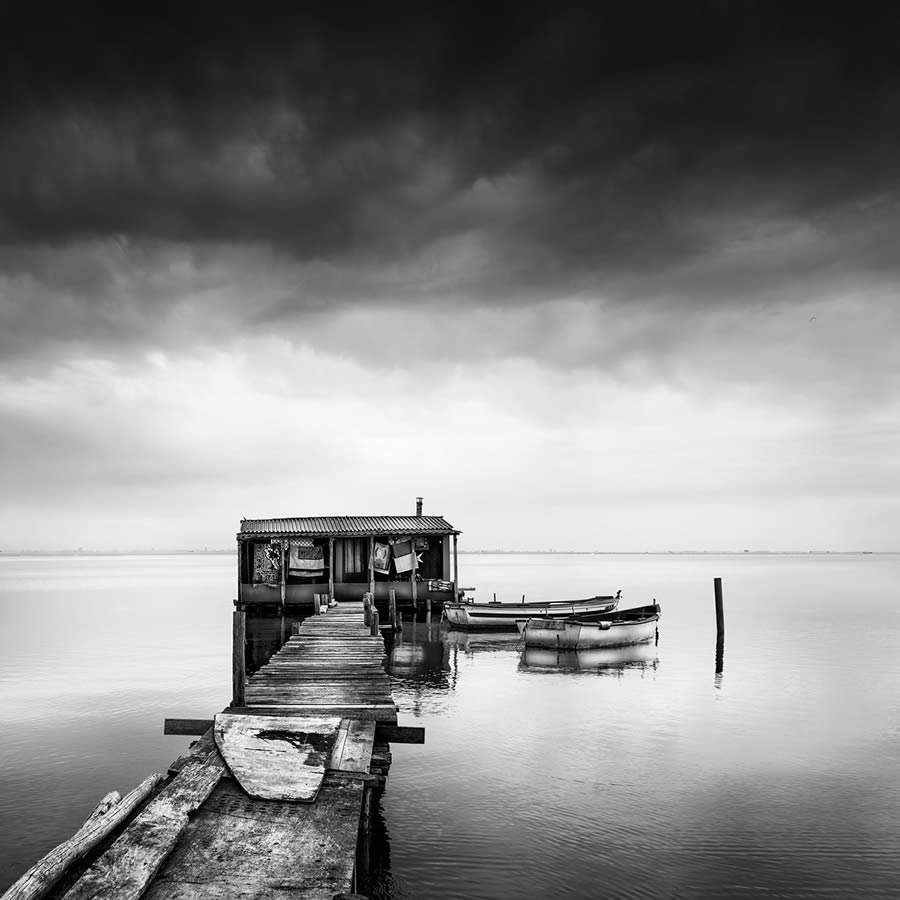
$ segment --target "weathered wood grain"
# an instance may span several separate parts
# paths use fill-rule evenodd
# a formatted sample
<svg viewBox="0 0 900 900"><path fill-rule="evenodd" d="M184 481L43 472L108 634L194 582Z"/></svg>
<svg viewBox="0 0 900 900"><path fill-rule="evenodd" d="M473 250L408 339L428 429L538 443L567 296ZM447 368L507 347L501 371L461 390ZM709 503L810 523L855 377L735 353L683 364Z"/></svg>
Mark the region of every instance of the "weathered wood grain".
<svg viewBox="0 0 900 900"><path fill-rule="evenodd" d="M350 720L343 718L333 747L329 764L329 769L340 768L337 764L340 760L349 730Z"/></svg>
<svg viewBox="0 0 900 900"><path fill-rule="evenodd" d="M311 802L315 800L323 780L341 722L340 717L296 717L287 719L254 715L249 716L225 713L215 716L215 742L233 775L247 794L258 799L269 800Z"/></svg>
<svg viewBox="0 0 900 900"><path fill-rule="evenodd" d="M390 760L384 737L417 739L422 729L384 731L384 726L396 727L397 711L384 665L386 654L381 634L372 635L364 624L361 602L341 602L338 606L305 620L277 654L249 678L240 678L239 649L234 658L234 702L170 769L177 777L156 796L66 894L65 900L147 897L151 899L247 898L327 900L352 890L364 789L382 785ZM296 802L296 792L283 790L297 779L319 778L315 802ZM166 732L198 732L204 720L167 720ZM253 779L281 792L262 800ZM217 736L236 780L221 777L229 771L216 747ZM236 621L237 647L243 644Z"/></svg>
<svg viewBox="0 0 900 900"><path fill-rule="evenodd" d="M169 767L168 773L175 776L188 762L204 762L212 755L218 753L215 744L212 724L197 741L193 742L187 752L174 761Z"/></svg>
<svg viewBox="0 0 900 900"><path fill-rule="evenodd" d="M233 617L232 692L232 705L238 706L244 704L244 691L246 680L246 611L242 608L234 610Z"/></svg>
<svg viewBox="0 0 900 900"><path fill-rule="evenodd" d="M350 719L346 738L341 749L341 754L339 758L332 757L332 768L347 772L368 773L371 760L376 726L374 721L361 721L357 719Z"/></svg>
<svg viewBox="0 0 900 900"><path fill-rule="evenodd" d="M384 669L386 654L381 634L371 635L365 627L362 602L343 602L323 615L308 618L278 652L247 681L243 709L265 713L276 707L289 707L298 715L339 715L369 721L396 723L397 711L391 695L390 681Z"/></svg>
<svg viewBox="0 0 900 900"><path fill-rule="evenodd" d="M214 898L253 898L257 900L331 899L335 894L351 891L355 861L358 825L362 806L363 780L327 776L314 805L259 800L246 796L235 782L223 781L185 831L183 837L144 896L148 900L194 900Z"/></svg>
<svg viewBox="0 0 900 900"><path fill-rule="evenodd" d="M2 900L35 900L46 895L62 876L71 864L85 855L122 824L164 779L162 774L153 774L122 799L116 791L106 795L92 812L76 834L52 850L34 865L4 893Z"/></svg>
<svg viewBox="0 0 900 900"><path fill-rule="evenodd" d="M65 900L136 900L144 891L188 824L188 816L204 802L221 778L224 768L219 758L212 758L204 762L191 761L144 809L126 828L107 851L91 866L65 895Z"/></svg>

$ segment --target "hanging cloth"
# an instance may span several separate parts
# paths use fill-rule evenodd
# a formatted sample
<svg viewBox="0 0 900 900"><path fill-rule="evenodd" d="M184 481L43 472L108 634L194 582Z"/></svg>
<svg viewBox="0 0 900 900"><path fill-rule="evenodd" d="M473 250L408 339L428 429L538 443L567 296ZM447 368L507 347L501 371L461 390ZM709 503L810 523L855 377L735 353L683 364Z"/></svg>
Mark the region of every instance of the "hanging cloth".
<svg viewBox="0 0 900 900"><path fill-rule="evenodd" d="M389 574L391 551L390 545L386 543L375 542L374 546L373 567L375 572L386 575Z"/></svg>
<svg viewBox="0 0 900 900"><path fill-rule="evenodd" d="M405 538L395 541L393 549L395 569L397 573L403 573L412 571L414 565L414 558L413 545L410 538Z"/></svg>
<svg viewBox="0 0 900 900"><path fill-rule="evenodd" d="M291 575L306 577L322 576L324 569L324 548L315 546L311 539L301 539L290 542L289 565L289 571Z"/></svg>
<svg viewBox="0 0 900 900"><path fill-rule="evenodd" d="M254 544L254 582L272 585L276 585L280 583L279 561L280 557L278 550L269 544L260 544Z"/></svg>

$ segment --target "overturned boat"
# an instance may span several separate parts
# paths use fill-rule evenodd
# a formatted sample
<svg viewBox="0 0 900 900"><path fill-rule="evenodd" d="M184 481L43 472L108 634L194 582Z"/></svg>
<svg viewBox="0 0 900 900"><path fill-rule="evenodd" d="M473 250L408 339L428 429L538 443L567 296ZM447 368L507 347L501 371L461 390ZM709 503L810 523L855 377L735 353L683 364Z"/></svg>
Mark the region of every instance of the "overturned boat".
<svg viewBox="0 0 900 900"><path fill-rule="evenodd" d="M655 638L661 611L660 606L655 601L649 605L626 610L617 610L586 619L575 616L517 618L516 623L526 646L559 650L579 650L625 646L649 641Z"/></svg>
<svg viewBox="0 0 900 900"><path fill-rule="evenodd" d="M621 590L614 595L600 595L580 600L509 603L494 601L483 603L468 600L448 601L443 604L444 614L452 627L472 629L502 628L515 629L517 619L532 617L567 617L603 614L615 610L621 596Z"/></svg>

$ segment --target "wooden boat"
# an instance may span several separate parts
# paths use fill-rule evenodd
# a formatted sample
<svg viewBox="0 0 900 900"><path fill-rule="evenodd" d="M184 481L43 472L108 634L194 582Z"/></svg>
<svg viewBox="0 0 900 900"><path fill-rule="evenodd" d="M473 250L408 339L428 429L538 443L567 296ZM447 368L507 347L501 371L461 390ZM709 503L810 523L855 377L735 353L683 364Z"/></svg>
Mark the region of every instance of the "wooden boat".
<svg viewBox="0 0 900 900"><path fill-rule="evenodd" d="M606 615L597 615L591 621L572 617L533 617L526 619L519 618L516 623L527 647L537 647L561 650L578 650L631 645L651 640L656 636L657 623L662 611L655 601L650 605L621 611L617 610Z"/></svg>
<svg viewBox="0 0 900 900"><path fill-rule="evenodd" d="M452 628L502 628L515 629L516 619L528 617L549 616L568 617L593 613L599 614L612 611L617 607L621 594L620 590L616 595L597 596L581 600L510 603L496 601L481 603L470 600L446 601L443 605L444 614Z"/></svg>

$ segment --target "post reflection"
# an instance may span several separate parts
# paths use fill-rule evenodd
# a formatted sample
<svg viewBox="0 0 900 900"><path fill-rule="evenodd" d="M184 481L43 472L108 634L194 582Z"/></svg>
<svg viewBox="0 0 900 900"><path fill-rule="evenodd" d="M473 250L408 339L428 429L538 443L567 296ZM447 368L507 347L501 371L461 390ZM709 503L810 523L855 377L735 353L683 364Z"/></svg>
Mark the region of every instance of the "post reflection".
<svg viewBox="0 0 900 900"><path fill-rule="evenodd" d="M720 633L717 638L716 648L715 675L714 684L717 689L721 689L724 666L724 634Z"/></svg>
<svg viewBox="0 0 900 900"><path fill-rule="evenodd" d="M401 706L418 716L422 713L424 703L428 695L440 694L452 690L454 685L451 672L450 649L442 639L443 633L440 624L405 620L400 633L394 635L387 652L386 670L392 679L392 690L396 699Z"/></svg>

